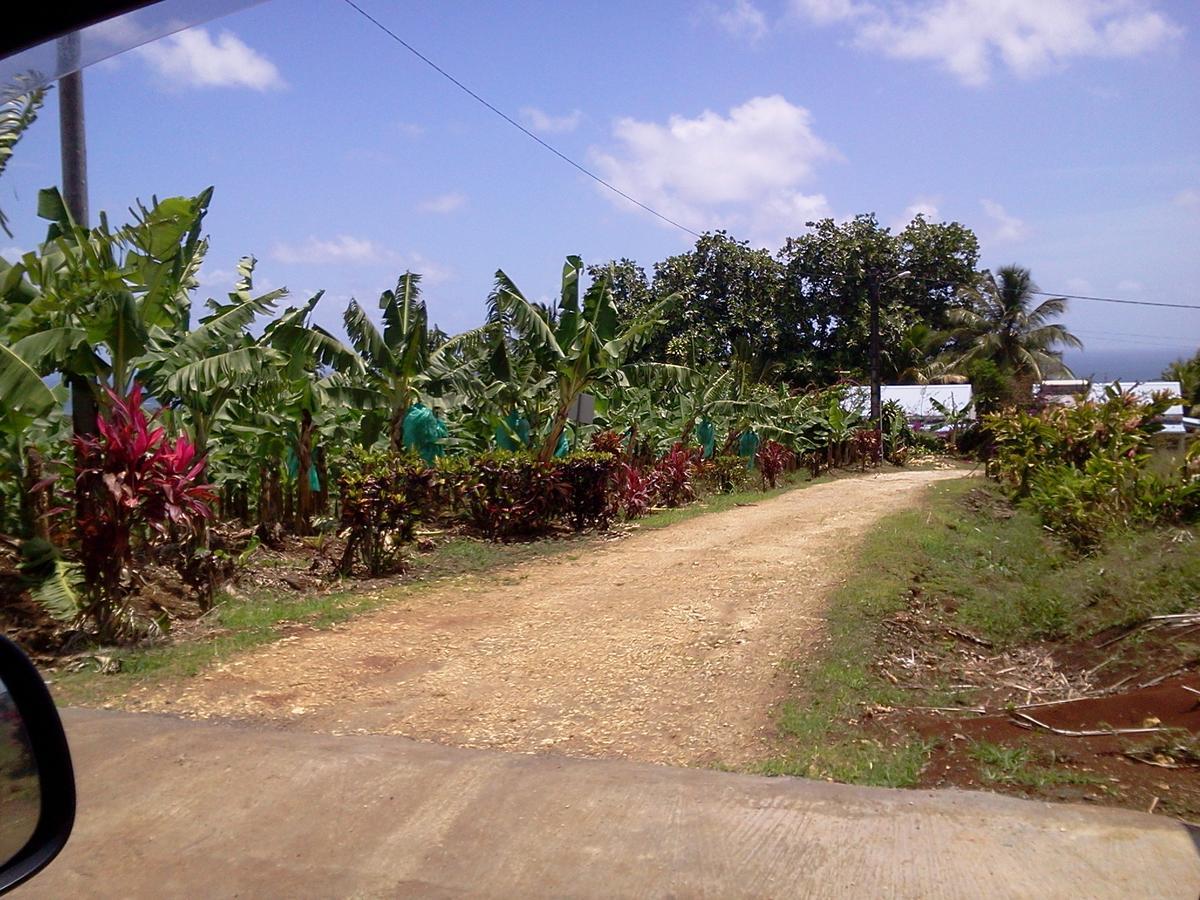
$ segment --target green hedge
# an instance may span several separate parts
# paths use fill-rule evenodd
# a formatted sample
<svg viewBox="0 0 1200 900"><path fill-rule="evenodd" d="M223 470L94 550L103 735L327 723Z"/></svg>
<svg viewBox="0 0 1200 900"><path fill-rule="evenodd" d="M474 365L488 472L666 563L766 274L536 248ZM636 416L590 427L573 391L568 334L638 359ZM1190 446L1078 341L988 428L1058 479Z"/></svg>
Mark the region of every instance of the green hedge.
<svg viewBox="0 0 1200 900"><path fill-rule="evenodd" d="M340 567L347 575L360 563L372 577L401 569L403 548L413 540L418 523L449 518L467 522L486 538L501 540L539 536L564 527L578 530L607 527L618 506L617 459L609 453L582 452L544 463L528 453L495 451L472 458L439 458L432 467L413 455L381 450L356 450L345 455L340 462L341 529L348 539Z"/></svg>

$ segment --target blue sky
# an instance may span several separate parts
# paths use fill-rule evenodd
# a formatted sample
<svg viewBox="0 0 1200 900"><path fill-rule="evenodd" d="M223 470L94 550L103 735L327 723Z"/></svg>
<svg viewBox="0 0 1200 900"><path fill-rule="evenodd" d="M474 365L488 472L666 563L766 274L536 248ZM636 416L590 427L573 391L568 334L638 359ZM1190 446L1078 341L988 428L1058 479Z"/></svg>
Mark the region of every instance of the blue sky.
<svg viewBox="0 0 1200 900"><path fill-rule="evenodd" d="M876 212L884 223L900 226L916 211L969 224L981 236L983 264L1021 263L1046 290L1200 304L1200 5L1191 0L723 0L496 4L359 0L362 6L435 61L559 148L648 204L696 230L719 227L773 249L815 216ZM87 69L85 76L92 208L119 218L135 198L190 193L215 184L205 290L221 293L240 255L257 255L260 286L288 286L299 298L325 287L320 319L334 325L350 295L367 304L405 268L423 272L432 315L448 331L477 324L496 268L504 268L532 297L552 294L563 256L578 252L589 262L627 255L646 265L689 247L693 239L608 194L467 97L338 0L271 0ZM1080 372L1119 375L1124 353L1138 378L1200 344L1200 313L1074 301L1066 321L1088 344ZM42 231L33 214L36 189L59 181L54 97L0 182L0 200L17 232L2 248L32 248Z"/></svg>

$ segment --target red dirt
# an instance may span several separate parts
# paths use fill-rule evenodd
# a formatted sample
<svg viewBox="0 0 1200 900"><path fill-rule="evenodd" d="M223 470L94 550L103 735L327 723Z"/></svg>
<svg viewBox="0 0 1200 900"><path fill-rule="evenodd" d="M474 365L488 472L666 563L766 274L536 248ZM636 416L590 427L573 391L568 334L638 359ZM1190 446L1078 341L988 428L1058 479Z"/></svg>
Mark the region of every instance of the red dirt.
<svg viewBox="0 0 1200 900"><path fill-rule="evenodd" d="M1183 688L1200 689L1200 675L1191 675L1151 687L1116 695L1017 710L1055 729L1079 731L1152 727L1162 729L1154 733L1078 737L1058 734L1043 729L1021 727L1011 715L998 714L967 718L963 714L905 713L905 724L926 739L938 742L920 780L922 788L950 786L996 790L1044 799L1086 801L1166 813L1189 819L1200 818L1200 759L1194 755L1194 741L1200 733L1200 697ZM982 764L970 752L978 742L1029 749L1032 770L1045 776L1045 784L1021 784L985 777Z"/></svg>

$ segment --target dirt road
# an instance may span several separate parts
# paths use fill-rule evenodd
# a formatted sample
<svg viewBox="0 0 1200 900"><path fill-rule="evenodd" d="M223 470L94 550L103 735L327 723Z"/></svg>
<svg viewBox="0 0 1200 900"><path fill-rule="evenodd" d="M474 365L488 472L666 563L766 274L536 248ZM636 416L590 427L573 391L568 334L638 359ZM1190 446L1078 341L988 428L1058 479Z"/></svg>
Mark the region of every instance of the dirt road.
<svg viewBox="0 0 1200 900"><path fill-rule="evenodd" d="M825 483L716 515L696 517L666 529L642 532L586 551L582 558L560 557L528 563L490 575L408 594L382 610L328 630L292 636L190 679L136 691L127 697L124 708L206 718L233 717L337 734L385 733L462 746L624 758L672 764L742 764L770 754L773 706L786 692L789 677L781 662L802 656L821 640L823 603L829 591L846 577L865 532L883 515L916 502L925 486L961 471L900 471Z"/></svg>

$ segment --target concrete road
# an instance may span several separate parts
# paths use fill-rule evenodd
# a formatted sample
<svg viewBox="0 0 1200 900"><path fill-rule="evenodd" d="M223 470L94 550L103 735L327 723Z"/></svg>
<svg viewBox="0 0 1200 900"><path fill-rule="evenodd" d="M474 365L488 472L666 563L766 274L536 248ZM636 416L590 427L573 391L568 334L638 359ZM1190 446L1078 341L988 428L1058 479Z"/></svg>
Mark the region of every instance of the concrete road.
<svg viewBox="0 0 1200 900"><path fill-rule="evenodd" d="M65 719L78 770L80 810L75 833L62 856L15 897L672 897L1071 898L1196 897L1200 892L1200 859L1187 829L1168 819L1121 811L1043 804L977 793L891 791L619 761L584 760L451 748L389 736L327 736L113 712L67 710Z"/></svg>

